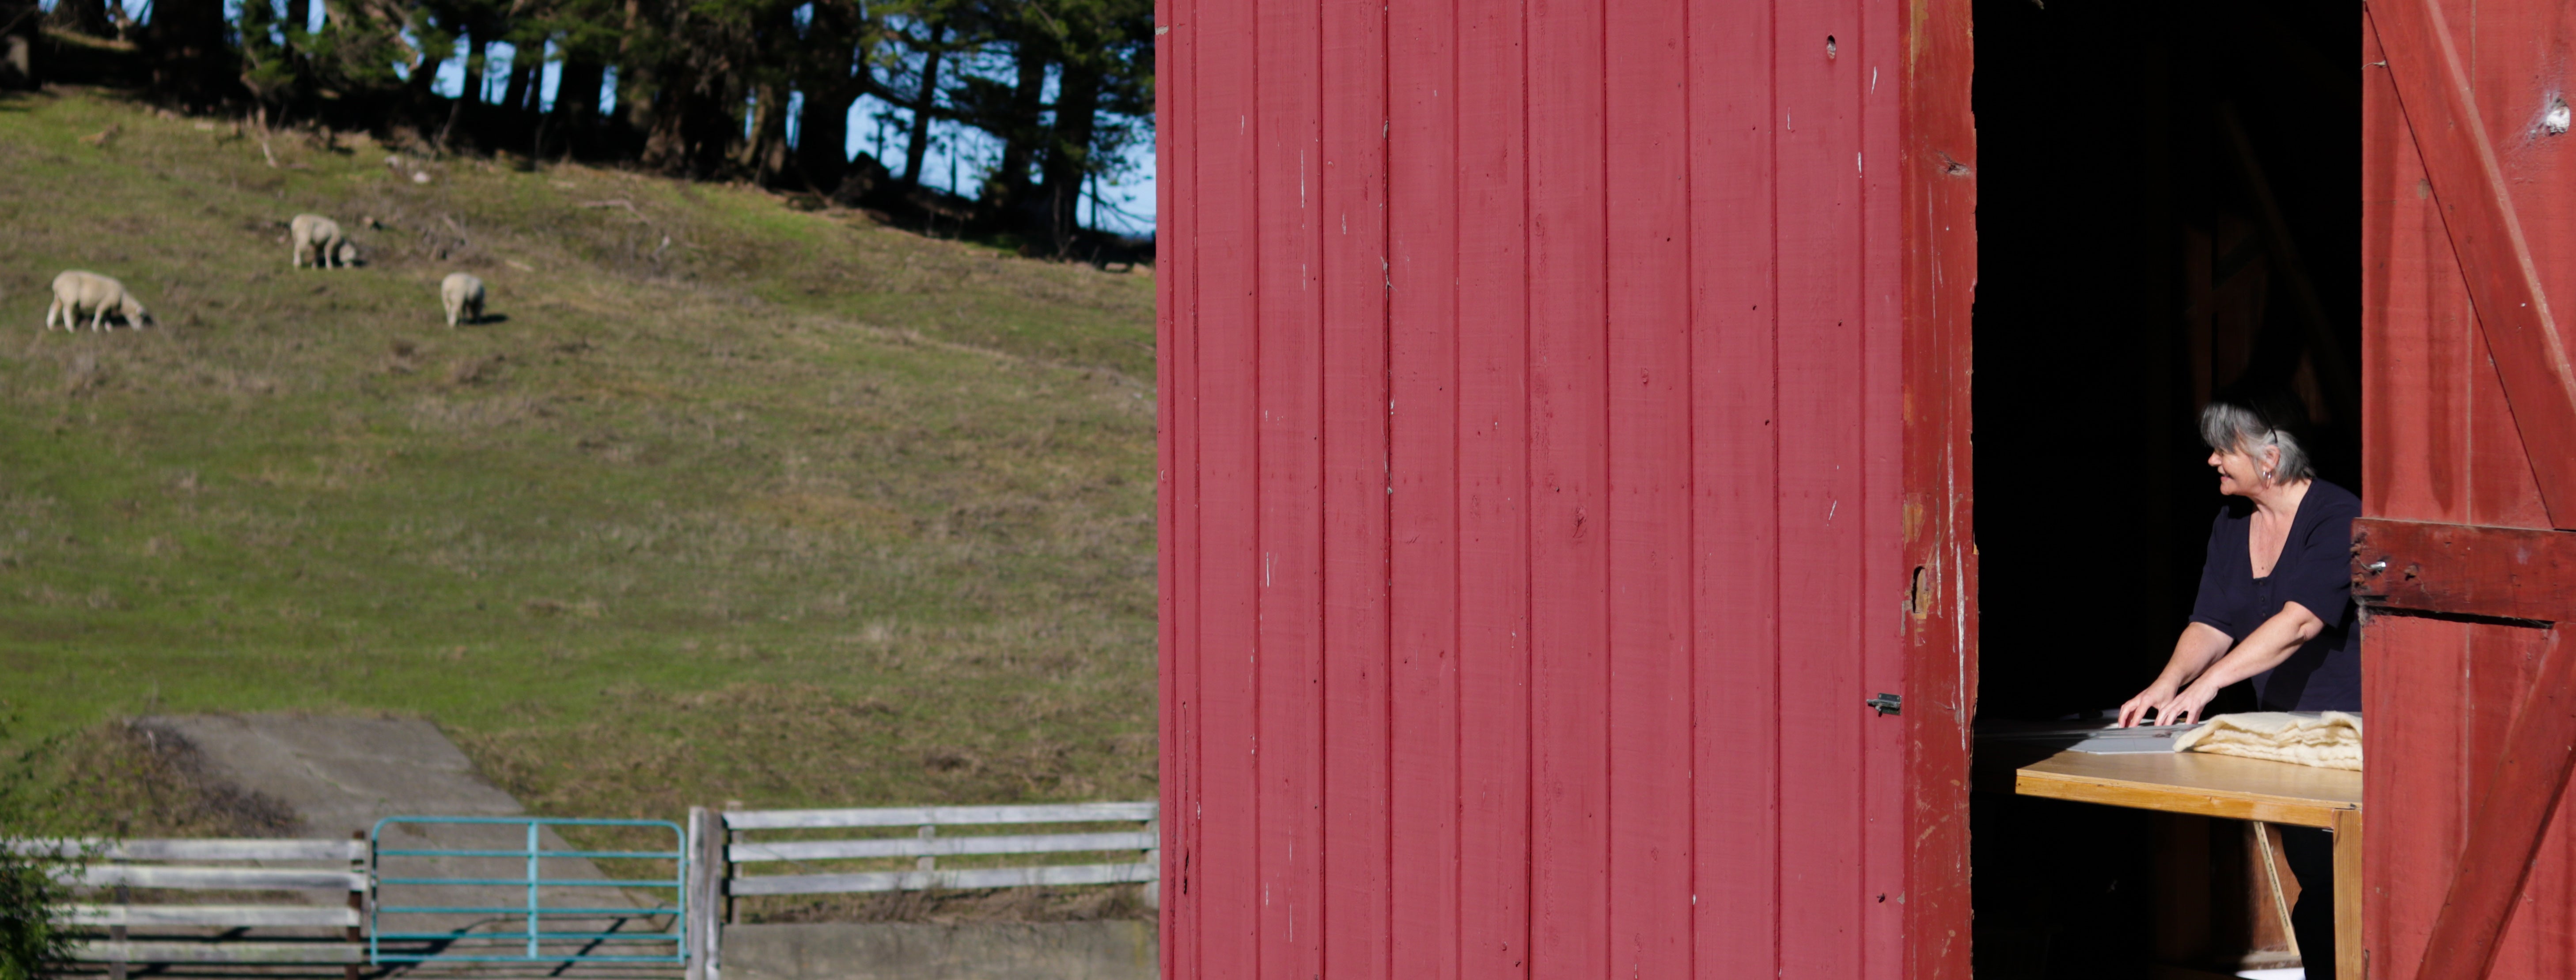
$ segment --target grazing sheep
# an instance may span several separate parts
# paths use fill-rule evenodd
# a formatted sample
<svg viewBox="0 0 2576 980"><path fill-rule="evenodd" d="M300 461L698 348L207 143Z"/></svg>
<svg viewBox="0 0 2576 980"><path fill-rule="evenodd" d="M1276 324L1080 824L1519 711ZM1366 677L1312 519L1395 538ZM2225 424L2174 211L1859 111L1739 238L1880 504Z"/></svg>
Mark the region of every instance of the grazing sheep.
<svg viewBox="0 0 2576 980"><path fill-rule="evenodd" d="M86 311L90 317L90 330L104 330L106 317L113 312L124 319L129 327L153 325L157 322L118 280L86 271L69 270L59 274L52 282L53 300L47 311L45 325L49 332L54 326L58 316L65 331L78 329L80 316Z"/></svg>
<svg viewBox="0 0 2576 980"><path fill-rule="evenodd" d="M294 267L303 267L309 258L315 268L344 267L354 264L357 258L357 249L334 220L317 215L303 214L294 217L290 224L293 247L291 262Z"/></svg>
<svg viewBox="0 0 2576 980"><path fill-rule="evenodd" d="M466 273L451 273L441 284L441 296L448 327L457 327L460 322L477 323L482 319L486 295L483 282L477 277Z"/></svg>

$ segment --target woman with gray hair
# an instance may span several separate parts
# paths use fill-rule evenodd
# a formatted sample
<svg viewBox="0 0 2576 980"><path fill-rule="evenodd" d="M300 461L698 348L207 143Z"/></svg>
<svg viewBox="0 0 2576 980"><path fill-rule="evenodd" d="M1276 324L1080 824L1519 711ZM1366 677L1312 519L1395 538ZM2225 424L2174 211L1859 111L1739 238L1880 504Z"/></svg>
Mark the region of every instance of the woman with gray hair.
<svg viewBox="0 0 2576 980"><path fill-rule="evenodd" d="M2243 402L2220 400L2202 412L2200 429L2223 493L2232 497L2214 519L2194 610L2165 667L2152 684L2121 706L2119 725L2192 723L2220 690L2241 680L2251 680L2261 709L2276 711L2361 711L2360 639L2350 589L2351 525L2361 506L2351 491L2316 478L2306 450L2290 427L2299 410L2287 406L2271 411ZM2303 962L2333 964L2335 960L2331 901L2332 843L2325 831L2283 827L2284 854L2303 889L2290 921Z"/></svg>
<svg viewBox="0 0 2576 980"><path fill-rule="evenodd" d="M2167 724L2195 722L2212 697L2230 684L2250 679L2264 711L2360 711L2359 645L2349 588L2350 524L2359 514L2359 499L2346 489L2315 478L2312 463L2286 417L2296 409L2267 411L2244 402L2220 400L2202 412L2201 429L2222 492L2234 498L2214 517L2195 607L2168 663L2156 681L2122 706L2119 722L2124 727L2153 718Z"/></svg>

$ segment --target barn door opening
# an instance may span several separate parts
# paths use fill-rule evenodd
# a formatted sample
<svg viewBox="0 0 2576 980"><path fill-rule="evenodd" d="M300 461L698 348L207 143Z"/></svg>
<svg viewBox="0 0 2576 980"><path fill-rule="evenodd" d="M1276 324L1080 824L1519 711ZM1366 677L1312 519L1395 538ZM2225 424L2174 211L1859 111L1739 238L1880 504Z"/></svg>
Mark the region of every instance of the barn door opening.
<svg viewBox="0 0 2576 980"><path fill-rule="evenodd" d="M2221 503L2194 420L2213 395L2236 392L2294 397L2309 413L2322 477L2361 492L2360 25L2350 4L2320 0L2208 0L2131 4L1981 0L1975 6L1979 205L1974 410L1979 588L1979 726L2057 720L2115 707L2154 678L2188 617L2212 517ZM2262 863L2266 845L2243 825L2012 797L2012 749L1981 741L1972 809L1976 965L1979 978L2142 976L2151 964L2223 974L2295 964ZM2236 691L2212 710L2251 710L2250 693Z"/></svg>

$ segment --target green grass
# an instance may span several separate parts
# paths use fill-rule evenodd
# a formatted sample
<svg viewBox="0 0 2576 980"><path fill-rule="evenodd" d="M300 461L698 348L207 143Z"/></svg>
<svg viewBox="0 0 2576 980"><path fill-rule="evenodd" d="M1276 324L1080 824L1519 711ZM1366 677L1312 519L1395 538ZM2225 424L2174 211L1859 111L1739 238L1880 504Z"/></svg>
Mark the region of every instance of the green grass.
<svg viewBox="0 0 2576 980"><path fill-rule="evenodd" d="M568 166L389 156L366 137L281 134L262 141L87 92L0 98L0 696L38 733L156 712L388 712L435 719L497 780L542 813L671 817L683 806L737 799L756 806L1137 798L1153 791L1152 289L1149 274L1114 275L881 228L855 212L798 212L768 193ZM119 276L159 318L158 331L40 332L51 275L68 267ZM365 268L289 270L283 222L304 210L338 217L367 252ZM450 331L440 320L435 283L460 268L487 280L496 322Z"/></svg>

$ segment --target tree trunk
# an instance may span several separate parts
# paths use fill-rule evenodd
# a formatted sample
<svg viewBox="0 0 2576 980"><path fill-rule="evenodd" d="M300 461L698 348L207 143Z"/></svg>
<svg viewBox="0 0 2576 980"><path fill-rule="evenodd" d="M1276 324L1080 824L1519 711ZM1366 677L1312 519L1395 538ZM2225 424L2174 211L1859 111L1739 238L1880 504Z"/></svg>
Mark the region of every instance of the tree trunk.
<svg viewBox="0 0 2576 980"><path fill-rule="evenodd" d="M296 34L310 31L311 5L312 0L287 0L287 19L284 26L289 39L289 46L301 54L305 45L295 43L294 38Z"/></svg>
<svg viewBox="0 0 2576 980"><path fill-rule="evenodd" d="M152 21L146 31L154 87L159 92L195 107L212 106L237 90L236 72L231 50L225 40L227 26L222 0L155 0Z"/></svg>
<svg viewBox="0 0 2576 980"><path fill-rule="evenodd" d="M469 33L469 46L459 101L467 107L480 106L488 66L487 55L490 42L484 29L478 28Z"/></svg>
<svg viewBox="0 0 2576 980"><path fill-rule="evenodd" d="M933 26L924 58L919 87L912 104L911 132L907 149L904 184L907 189L918 187L921 182L921 173L929 143L930 125L938 91L938 78L946 29L944 23Z"/></svg>
<svg viewBox="0 0 2576 980"><path fill-rule="evenodd" d="M806 90L799 114L799 135L795 155L796 167L809 189L828 194L837 191L848 167L848 114L856 92L844 86L836 90Z"/></svg>
<svg viewBox="0 0 2576 980"><path fill-rule="evenodd" d="M1040 41L1032 30L1015 45L1016 79L1002 137L1004 143L996 178L992 203L1008 223L1022 227L1037 224L1036 215L1027 214L1032 183L1031 168L1050 135L1040 123L1047 68L1054 56L1054 45Z"/></svg>
<svg viewBox="0 0 2576 980"><path fill-rule="evenodd" d="M533 114L528 105L540 88L536 71L542 64L543 43L539 42L533 45L524 43L514 46L510 72L500 104L514 123L523 121Z"/></svg>
<svg viewBox="0 0 2576 980"><path fill-rule="evenodd" d="M806 46L813 54L808 77L800 83L804 97L799 112L795 165L809 189L828 194L837 193L848 165L848 115L859 90L855 74L858 64L859 31L858 14L854 3L819 0L814 5Z"/></svg>
<svg viewBox="0 0 2576 980"><path fill-rule="evenodd" d="M1074 236L1079 231L1078 210L1084 180L1087 175L1102 79L1099 69L1068 61L1060 79L1054 131L1044 164L1045 192L1048 208L1048 224L1058 258L1070 254Z"/></svg>
<svg viewBox="0 0 2576 980"><path fill-rule="evenodd" d="M590 148L585 141L595 132L599 119L600 95L605 82L605 65L598 61L575 56L567 58L559 77L558 92L553 108L551 128L560 142L569 142L577 152L588 152Z"/></svg>
<svg viewBox="0 0 2576 980"><path fill-rule="evenodd" d="M723 172L734 147L743 137L741 88L734 83L737 75L723 54L740 39L731 31L702 24L673 31L687 43L662 70L655 124L646 141L644 165L668 174L704 178Z"/></svg>
<svg viewBox="0 0 2576 980"><path fill-rule="evenodd" d="M665 173L678 174L688 170L688 147L684 123L688 115L688 91L695 81L682 59L675 59L658 73L661 84L647 96L654 100L654 107L648 115L650 128L645 131L641 162L647 168Z"/></svg>
<svg viewBox="0 0 2576 980"><path fill-rule="evenodd" d="M753 172L755 183L765 187L783 187L792 164L788 136L789 105L796 78L795 63L804 56L792 8L784 3L772 3L754 20L747 50L752 53L756 67L751 70L753 112L745 162Z"/></svg>
<svg viewBox="0 0 2576 980"><path fill-rule="evenodd" d="M791 163L787 136L789 87L783 78L769 77L756 86L749 157L756 183L765 187L782 186Z"/></svg>
<svg viewBox="0 0 2576 980"><path fill-rule="evenodd" d="M649 148L650 136L659 127L661 74L656 52L642 33L648 29L641 0L625 0L624 27L619 44L617 67L617 112L626 140L643 140ZM636 144L626 143L626 152L632 152Z"/></svg>

